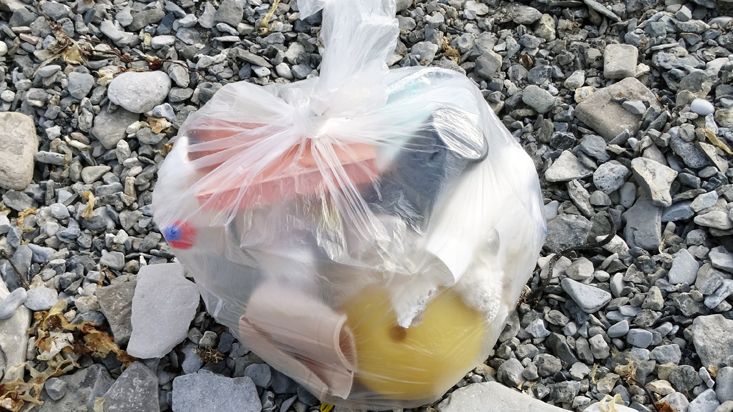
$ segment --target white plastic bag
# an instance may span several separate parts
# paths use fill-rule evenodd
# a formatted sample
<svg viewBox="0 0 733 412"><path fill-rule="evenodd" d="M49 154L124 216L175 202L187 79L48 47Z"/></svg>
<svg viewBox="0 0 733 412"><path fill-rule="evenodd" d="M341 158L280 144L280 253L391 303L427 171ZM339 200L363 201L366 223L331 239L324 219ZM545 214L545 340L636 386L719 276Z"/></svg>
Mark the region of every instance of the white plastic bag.
<svg viewBox="0 0 733 412"><path fill-rule="evenodd" d="M173 149L161 167L153 201L155 220L179 259L188 267L200 288L209 312L266 362L295 379L324 401L353 407L388 408L416 406L435 400L488 355L534 266L545 236L541 191L533 163L487 105L476 85L462 74L445 69L412 67L388 71L385 62L394 50L398 33L394 0L298 0L302 18L323 9L321 36L325 47L319 77L285 85L256 86L242 81L224 86L182 125Z"/></svg>

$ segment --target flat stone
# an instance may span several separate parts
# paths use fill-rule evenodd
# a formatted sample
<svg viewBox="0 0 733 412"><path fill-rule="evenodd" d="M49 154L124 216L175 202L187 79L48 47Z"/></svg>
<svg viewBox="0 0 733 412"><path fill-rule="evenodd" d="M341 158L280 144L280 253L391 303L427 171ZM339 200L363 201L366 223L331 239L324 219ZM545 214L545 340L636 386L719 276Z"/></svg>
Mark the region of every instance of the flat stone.
<svg viewBox="0 0 733 412"><path fill-rule="evenodd" d="M549 92L535 85L527 85L522 92L522 101L539 113L545 113L551 110L555 106L556 100Z"/></svg>
<svg viewBox="0 0 733 412"><path fill-rule="evenodd" d="M88 166L83 168L81 172L81 176L83 181L88 184L94 182L98 180L106 173L111 170L111 167L107 165L98 165L96 166Z"/></svg>
<svg viewBox="0 0 733 412"><path fill-rule="evenodd" d="M592 170L580 162L576 156L570 151L566 150L559 156L545 172L545 177L548 182L558 182L584 178L593 174Z"/></svg>
<svg viewBox="0 0 733 412"><path fill-rule="evenodd" d="M652 343L653 339L652 333L646 330L642 329L630 329L626 336L626 341L631 345L638 348L647 348Z"/></svg>
<svg viewBox="0 0 733 412"><path fill-rule="evenodd" d="M670 269L668 274L669 282L675 284L691 285L695 282L700 265L688 251L687 249L680 249L675 255Z"/></svg>
<svg viewBox="0 0 733 412"><path fill-rule="evenodd" d="M671 344L669 345L661 345L656 347L651 351L651 355L652 359L656 360L658 364L662 364L669 363L677 364L680 362L682 354L679 345L675 344Z"/></svg>
<svg viewBox="0 0 733 412"><path fill-rule="evenodd" d="M632 134L636 133L641 123L641 116L633 114L624 109L618 101L621 99L642 101L656 109L660 109L656 97L649 89L636 79L631 76L610 86L598 90L577 105L575 115L579 119L593 129L607 140L611 140L622 132L627 131Z"/></svg>
<svg viewBox="0 0 733 412"><path fill-rule="evenodd" d="M719 197L716 191L713 191L705 193L699 195L694 199L690 205L691 209L697 213L711 207L715 205Z"/></svg>
<svg viewBox="0 0 733 412"><path fill-rule="evenodd" d="M93 411L96 398L103 396L111 386L113 382L107 370L101 364L94 364L87 368L79 370L69 375L65 375L58 378L66 384L66 390L64 395L60 399L54 400L48 394L44 394L44 402L38 409L39 412L82 411Z"/></svg>
<svg viewBox="0 0 733 412"><path fill-rule="evenodd" d="M715 308L728 298L729 296L733 295L733 279L724 279L719 287L711 294L705 298L704 302L705 306L711 309Z"/></svg>
<svg viewBox="0 0 733 412"><path fill-rule="evenodd" d="M117 143L125 137L125 130L131 124L138 121L139 115L120 108L113 112L111 112L103 108L94 120L94 125L91 131L92 135L97 138L105 149L112 149L116 147Z"/></svg>
<svg viewBox="0 0 733 412"><path fill-rule="evenodd" d="M718 313L714 315L699 316L694 319L691 329L693 342L697 353L706 368L718 368L723 365L733 356L733 320L727 319Z"/></svg>
<svg viewBox="0 0 733 412"><path fill-rule="evenodd" d="M608 79L623 79L628 77L632 77L635 75L638 58L638 49L634 46L626 44L609 44L605 47L604 56L604 77Z"/></svg>
<svg viewBox="0 0 733 412"><path fill-rule="evenodd" d="M481 55L476 59L474 71L482 78L487 80L491 80L502 66L503 60L502 56L490 50Z"/></svg>
<svg viewBox="0 0 733 412"><path fill-rule="evenodd" d="M68 384L65 381L58 378L49 378L44 384L44 391L52 401L57 401L63 397L66 393Z"/></svg>
<svg viewBox="0 0 733 412"><path fill-rule="evenodd" d="M609 194L617 190L623 186L627 177L631 174L630 170L628 168L617 161L613 160L602 164L593 172L593 182L596 187L597 188L607 194Z"/></svg>
<svg viewBox="0 0 733 412"><path fill-rule="evenodd" d="M610 293L594 286L584 284L568 278L564 278L561 282L562 288L581 309L587 313L595 313L606 305L610 301L612 297Z"/></svg>
<svg viewBox="0 0 733 412"><path fill-rule="evenodd" d="M622 215L626 220L626 224L624 228L624 239L629 246L636 246L648 250L658 250L661 240L661 210L658 206L654 205L650 199L644 197L640 197L633 206Z"/></svg>
<svg viewBox="0 0 733 412"><path fill-rule="evenodd" d="M665 222L685 220L689 219L693 217L695 213L691 206L691 202L687 201L683 201L674 204L666 208L663 213L661 219L662 222Z"/></svg>
<svg viewBox="0 0 733 412"><path fill-rule="evenodd" d="M199 304L199 293L195 284L184 277L184 269L179 263L159 264L143 266L139 272L132 304L132 314L131 318L132 332L127 348L129 354L138 358L159 358L165 355L186 338L189 327ZM166 295L166 299L159 298Z"/></svg>
<svg viewBox="0 0 733 412"><path fill-rule="evenodd" d="M173 381L172 402L172 411L177 412L195 412L206 411L229 412L261 412L262 405L255 385L249 377L229 378L206 371L200 371L196 373L176 377Z"/></svg>
<svg viewBox="0 0 733 412"><path fill-rule="evenodd" d="M112 80L108 87L107 94L111 101L128 111L134 113L144 113L149 111L164 101L167 96L171 86L171 82L169 77L165 72L159 71L151 72L126 72L119 75Z"/></svg>
<svg viewBox="0 0 733 412"><path fill-rule="evenodd" d="M160 409L158 399L158 378L150 369L140 362L135 362L125 369L105 394L103 398L102 410L105 412L158 412Z"/></svg>
<svg viewBox="0 0 733 412"><path fill-rule="evenodd" d="M23 190L32 182L35 157L38 149L38 140L33 119L25 114L14 112L1 112L0 117L0 187L7 189Z"/></svg>
<svg viewBox="0 0 733 412"><path fill-rule="evenodd" d="M717 269L723 270L728 272L733 273L733 253L729 252L722 246L719 246L714 248L709 252L708 257L710 258L712 266Z"/></svg>
<svg viewBox="0 0 733 412"><path fill-rule="evenodd" d="M637 182L642 188L646 189L653 203L658 206L667 207L672 204L672 199L670 193L670 188L678 173L671 168L653 160L645 158L634 158L631 163L632 169L635 174Z"/></svg>
<svg viewBox="0 0 733 412"><path fill-rule="evenodd" d="M609 337L614 338L620 337L625 335L629 330L629 324L627 320L622 320L613 325L608 328L607 333Z"/></svg>
<svg viewBox="0 0 733 412"><path fill-rule="evenodd" d="M27 331L30 326L31 314L26 307L13 305L16 307L11 317L0 321L0 357L4 357L4 364L0 361L0 382L7 382L22 379L24 375L24 365L26 361L26 355L28 343L28 336ZM4 282L0 278L0 301L6 299L10 294Z"/></svg>
<svg viewBox="0 0 733 412"><path fill-rule="evenodd" d="M472 411L495 412L524 411L531 412L562 412L566 410L548 404L520 392L507 387L497 382L484 382L467 385L452 392L449 397L440 403L437 408L439 412L467 412Z"/></svg>
<svg viewBox="0 0 733 412"><path fill-rule="evenodd" d="M123 344L128 342L131 334L131 319L132 303L136 282L134 281L128 281L96 289L96 292L102 312L108 321L112 330L115 340L119 344Z"/></svg>
<svg viewBox="0 0 733 412"><path fill-rule="evenodd" d="M728 215L725 211L719 210L712 210L703 214L699 214L693 219L694 223L701 226L708 227L721 230L726 230L733 229L733 222L729 219Z"/></svg>

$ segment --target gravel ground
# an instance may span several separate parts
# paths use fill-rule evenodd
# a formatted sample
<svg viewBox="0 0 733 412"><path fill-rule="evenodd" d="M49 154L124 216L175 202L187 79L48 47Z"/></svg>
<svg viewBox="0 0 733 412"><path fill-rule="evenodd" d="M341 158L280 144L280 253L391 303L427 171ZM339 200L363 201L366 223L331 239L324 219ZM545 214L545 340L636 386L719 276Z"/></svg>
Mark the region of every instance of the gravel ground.
<svg viewBox="0 0 733 412"><path fill-rule="evenodd" d="M543 183L549 231L545 250L516 314L512 316L490 359L467 376L445 400L419 410L458 411L529 410L527 399L506 387L517 388L538 400L535 411L582 410L609 395L635 411L732 412L733 402L733 169L729 170L733 141L733 6L732 0L610 0L536 0L526 4L467 0L398 0L400 41L390 64L397 66L432 65L461 71L478 83L490 105L533 158ZM0 112L0 154L0 183L3 209L0 219L0 369L0 408L54 411L90 410L159 411L318 411L319 401L243 348L199 307L190 307L192 324L170 326L170 344L159 361L134 362L124 351L130 340L132 292L147 283L136 275L147 265L173 261L173 256L151 219L150 201L157 170L181 122L226 83L244 80L259 85L304 79L317 73L319 16L299 21L295 0L282 0L269 21L265 17L271 5L261 0L41 1L0 0ZM167 320L165 311L149 314L162 325ZM25 375L12 367L27 360Z"/></svg>

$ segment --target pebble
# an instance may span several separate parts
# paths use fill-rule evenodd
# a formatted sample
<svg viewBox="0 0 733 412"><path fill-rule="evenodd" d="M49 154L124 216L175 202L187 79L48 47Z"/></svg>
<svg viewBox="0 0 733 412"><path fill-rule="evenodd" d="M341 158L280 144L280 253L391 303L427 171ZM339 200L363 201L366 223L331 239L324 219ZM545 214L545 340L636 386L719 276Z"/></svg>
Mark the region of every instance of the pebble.
<svg viewBox="0 0 733 412"><path fill-rule="evenodd" d="M635 204L623 214L626 221L626 225L624 229L624 237L629 246L633 246L648 250L657 250L661 242L661 209L657 206L648 198L638 198Z"/></svg>
<svg viewBox="0 0 733 412"><path fill-rule="evenodd" d="M522 91L522 101L539 113L545 113L552 109L555 105L555 98L547 91L535 85L529 85Z"/></svg>
<svg viewBox="0 0 733 412"><path fill-rule="evenodd" d="M177 412L217 411L222 412L260 412L262 407L255 385L249 377L229 378L204 371L176 377L173 382L172 408Z"/></svg>
<svg viewBox="0 0 733 412"><path fill-rule="evenodd" d="M67 388L67 384L64 380L57 378L51 378L47 379L44 384L44 388L45 392L51 400L56 401L60 399L66 394Z"/></svg>
<svg viewBox="0 0 733 412"><path fill-rule="evenodd" d="M593 182L596 187L597 188L608 194L613 193L624 185L626 179L631 173L628 168L617 161L615 160L599 165L593 173Z"/></svg>
<svg viewBox="0 0 733 412"><path fill-rule="evenodd" d="M24 190L31 182L33 177L34 161L38 146L38 140L33 119L25 114L12 112L0 113L0 149L0 187L7 189Z"/></svg>
<svg viewBox="0 0 733 412"><path fill-rule="evenodd" d="M68 82L67 89L70 96L80 100L87 96L94 86L95 80L91 74L79 72L72 72L68 74Z"/></svg>
<svg viewBox="0 0 733 412"><path fill-rule="evenodd" d="M653 203L658 206L666 207L671 206L672 202L670 191L672 183L676 178L678 173L673 169L653 160L644 158L636 158L631 161L631 167L635 175L637 182L650 196Z"/></svg>
<svg viewBox="0 0 733 412"><path fill-rule="evenodd" d="M186 338L190 323L195 315L199 302L199 293L195 284L185 279L182 266L176 263L148 265L141 268L138 276L133 299L131 320L132 330L127 350L130 355L143 359L154 358L159 358L165 355ZM167 299L158 299L161 294L167 296Z"/></svg>
<svg viewBox="0 0 733 412"><path fill-rule="evenodd" d="M630 329L626 336L626 341L631 345L638 348L646 348L652 344L653 338L652 333L646 330L642 329Z"/></svg>
<svg viewBox="0 0 733 412"><path fill-rule="evenodd" d="M613 325L609 327L607 333L609 337L614 338L620 337L626 335L629 330L629 324L627 320L622 320Z"/></svg>
<svg viewBox="0 0 733 412"><path fill-rule="evenodd" d="M125 132L128 126L138 120L139 115L135 113L129 112L123 109L118 109L114 112L110 112L103 108L100 113L94 118L94 125L91 131L92 135L97 138L105 149L111 149L116 147L117 143L125 137Z"/></svg>
<svg viewBox="0 0 733 412"><path fill-rule="evenodd" d="M733 253L728 252L723 246L719 246L711 249L708 256L709 256L712 266L717 269L723 270L728 272L733 273Z"/></svg>
<svg viewBox="0 0 733 412"><path fill-rule="evenodd" d="M632 77L635 75L638 58L638 50L635 46L626 44L609 44L605 47L604 54L604 59L603 74L606 79L623 79L628 77Z"/></svg>
<svg viewBox="0 0 733 412"><path fill-rule="evenodd" d="M714 113L714 106L709 101L699 98L695 98L690 105L690 109L695 113L702 116L706 116Z"/></svg>
<svg viewBox="0 0 733 412"><path fill-rule="evenodd" d="M586 285L571 279L566 278L561 281L561 285L563 289L584 312L589 313L594 313L601 309L610 301L612 297L610 293L596 287L590 285Z"/></svg>
<svg viewBox="0 0 733 412"><path fill-rule="evenodd" d="M592 175L593 171L580 162L576 156L571 152L566 150L560 156L545 172L545 177L548 182L555 182L568 181L586 177Z"/></svg>
<svg viewBox="0 0 733 412"><path fill-rule="evenodd" d="M126 72L119 75L112 80L108 87L107 94L110 100L124 109L133 113L144 113L150 111L156 106L164 102L171 87L171 81L167 74L161 71L154 71L152 72Z"/></svg>
<svg viewBox="0 0 733 412"><path fill-rule="evenodd" d="M57 290L51 288L40 286L42 287L35 287L28 290L26 299L24 305L29 309L33 311L42 311L47 310L54 306L59 299Z"/></svg>
<svg viewBox="0 0 733 412"><path fill-rule="evenodd" d="M670 283L675 284L691 285L695 282L698 270L700 265L690 253L687 249L682 249L675 254L668 276Z"/></svg>
<svg viewBox="0 0 733 412"><path fill-rule="evenodd" d="M656 347L651 351L651 355L652 359L656 360L659 364L663 364L670 363L677 364L681 361L682 355L679 345L675 344L671 344L669 345L661 345Z"/></svg>
<svg viewBox="0 0 733 412"><path fill-rule="evenodd" d="M88 166L82 169L81 173L81 177L84 182L88 184L92 183L100 179L103 175L111 170L111 167L106 165L99 165L97 166Z"/></svg>
<svg viewBox="0 0 733 412"><path fill-rule="evenodd" d="M511 4L508 8L508 12L513 22L517 24L522 24L526 25L534 23L541 18L542 15L543 14L536 9L532 7L527 6L518 4Z"/></svg>

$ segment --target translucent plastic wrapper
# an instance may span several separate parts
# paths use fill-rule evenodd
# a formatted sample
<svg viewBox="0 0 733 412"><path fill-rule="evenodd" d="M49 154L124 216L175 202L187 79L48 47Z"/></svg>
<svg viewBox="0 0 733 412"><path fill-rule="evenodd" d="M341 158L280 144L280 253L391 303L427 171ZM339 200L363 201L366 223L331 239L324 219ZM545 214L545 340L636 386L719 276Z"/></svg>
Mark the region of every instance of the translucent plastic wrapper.
<svg viewBox="0 0 733 412"><path fill-rule="evenodd" d="M398 33L394 0L299 0L301 18L323 9L321 36L324 49L319 78L263 87L241 82L222 87L206 105L187 119L160 171L153 203L155 220L177 256L193 274L211 314L263 360L300 383L323 401L353 407L379 409L416 406L436 400L488 355L535 264L545 233L541 193L533 163L489 108L474 83L460 73L443 69L414 67L388 70L385 62L394 50Z"/></svg>

